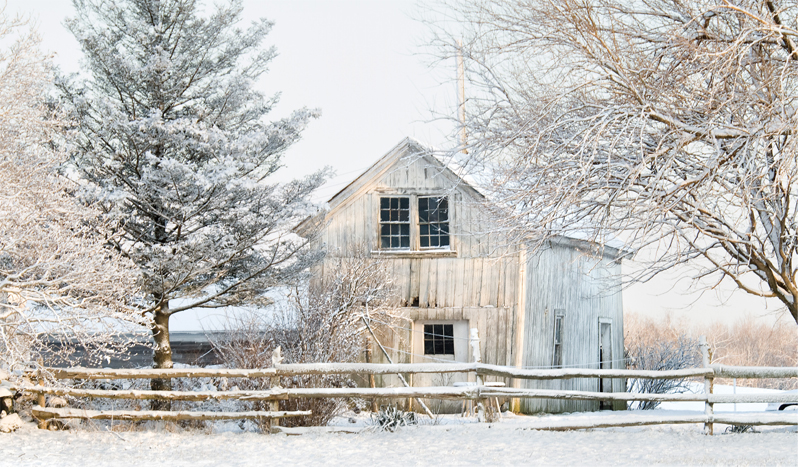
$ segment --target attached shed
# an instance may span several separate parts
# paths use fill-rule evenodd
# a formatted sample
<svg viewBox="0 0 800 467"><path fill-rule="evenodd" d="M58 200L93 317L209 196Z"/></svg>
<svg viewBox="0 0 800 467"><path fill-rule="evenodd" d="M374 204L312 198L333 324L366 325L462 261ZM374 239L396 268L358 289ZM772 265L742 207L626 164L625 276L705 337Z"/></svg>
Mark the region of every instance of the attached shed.
<svg viewBox="0 0 800 467"><path fill-rule="evenodd" d="M624 368L622 304L619 282L620 267L617 251L607 247L600 252L589 242L565 238L555 240L534 252L520 247L509 247L483 214L487 201L482 194L446 166L419 143L406 138L327 202L327 210L297 230L310 232L312 224L319 225L312 242L329 252L318 273L336 265L337 257L356 248L387 261L400 294L399 311L408 318L408 325L385 337L395 362L471 361L469 329L478 329L482 362L526 368ZM584 379L551 381L505 381L517 387L615 391L624 391L623 380ZM597 401L523 400L516 409L525 413L599 410ZM413 385L452 384L458 377L416 375ZM394 384L389 378L383 384Z"/></svg>

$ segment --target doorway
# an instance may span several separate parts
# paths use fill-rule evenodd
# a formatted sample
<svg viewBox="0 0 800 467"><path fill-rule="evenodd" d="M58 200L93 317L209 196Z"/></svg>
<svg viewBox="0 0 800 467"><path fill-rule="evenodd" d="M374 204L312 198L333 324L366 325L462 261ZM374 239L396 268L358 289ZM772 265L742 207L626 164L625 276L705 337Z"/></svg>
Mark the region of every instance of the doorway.
<svg viewBox="0 0 800 467"><path fill-rule="evenodd" d="M613 368L613 358L611 332L612 326L612 319L600 318L599 323L599 354L600 369L609 369ZM611 378L599 378L599 392L613 392L613 383ZM600 401L600 410L612 410L612 401Z"/></svg>

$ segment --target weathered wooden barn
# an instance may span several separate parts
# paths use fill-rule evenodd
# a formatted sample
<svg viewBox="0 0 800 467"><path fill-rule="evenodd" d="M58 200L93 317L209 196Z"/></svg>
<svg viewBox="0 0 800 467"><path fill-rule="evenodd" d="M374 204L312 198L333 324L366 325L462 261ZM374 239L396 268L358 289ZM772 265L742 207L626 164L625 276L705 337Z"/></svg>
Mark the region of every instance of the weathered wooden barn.
<svg viewBox="0 0 800 467"><path fill-rule="evenodd" d="M395 327L384 345L392 350L394 362L471 361L469 329L478 329L482 362L526 368L624 368L622 305L617 251L607 247L598 255L589 242L567 238L555 240L535 252L508 246L482 214L486 198L414 140L405 139L329 200L327 209L315 219L322 224L312 242L329 252L319 272L336 264L337 257L358 247L389 262L400 297L400 312L408 318L407 325ZM624 392L624 380L579 379L550 381L504 381L516 387ZM523 400L514 408L524 413L599 410L597 401ZM416 375L412 385L451 384L459 377Z"/></svg>

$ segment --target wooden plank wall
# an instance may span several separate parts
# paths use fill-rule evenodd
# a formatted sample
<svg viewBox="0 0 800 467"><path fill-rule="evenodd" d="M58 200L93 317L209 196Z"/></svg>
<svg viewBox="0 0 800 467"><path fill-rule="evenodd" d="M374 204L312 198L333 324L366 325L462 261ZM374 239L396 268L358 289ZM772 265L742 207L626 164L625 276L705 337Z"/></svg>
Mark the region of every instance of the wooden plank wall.
<svg viewBox="0 0 800 467"><path fill-rule="evenodd" d="M337 257L357 248L367 254L378 249L378 209L380 197L390 194L447 195L450 201L451 249L456 252L456 256L419 251L399 257L383 256L391 271L400 300L400 304L411 319L454 320L468 320L470 327L478 327L483 361L499 365L513 364L513 322L517 299L518 256L491 247L497 244L496 233L488 232L483 218L480 197L469 189L456 186L452 178L443 174L440 166L420 157L407 157L389 169L378 181L336 208L329 214L324 227L316 242L327 249L328 256L319 273L334 265ZM410 361L411 337L410 323L408 332L396 329L382 334L381 339L387 346L400 350L392 351L392 359L397 362ZM396 377L389 376L382 383L390 385L400 384Z"/></svg>
<svg viewBox="0 0 800 467"><path fill-rule="evenodd" d="M535 255L529 254L525 268L524 313L524 329L516 330L512 324L517 322L518 290L520 279L519 253L505 248L502 235L487 228L480 196L470 189L459 185L436 164L423 157L409 157L398 161L369 186L358 188L349 199L334 207L327 217L326 224L316 242L327 249L330 261L354 248L362 248L367 255L378 249L378 209L380 197L388 195L448 195L450 202L451 252L412 251L381 254L391 268L402 306L411 320L469 320L469 326L479 329L483 362L502 365L513 365L517 354L521 354L523 366L548 367L552 364L554 309L565 309L563 363L569 366L598 366L599 317L612 319L613 342L614 368L624 368L621 293L614 287L613 274L619 274L619 264L611 263L599 267L573 246L556 245ZM589 401L524 400L521 409L525 413L597 410L597 403ZM393 330L381 339L395 349L393 359L397 362L412 361L410 353L412 336L409 322L406 330ZM598 390L597 379L546 382L529 381L521 383L523 387L586 390ZM400 384L396 377L384 377L383 384L392 385ZM614 391L624 391L624 381L614 380ZM522 342L523 349L514 349L513 342ZM516 339L516 332L525 332L521 339Z"/></svg>
<svg viewBox="0 0 800 467"><path fill-rule="evenodd" d="M563 331L563 366L579 368L599 368L599 318L612 320L612 348L613 368L625 368L623 357L623 333L621 292L618 281L619 264L606 260L598 260L571 246L555 245L532 256L527 263L525 297L526 309L524 334L523 367L549 368L552 364L555 310L563 310L564 316ZM595 410L600 409L597 401L567 401L536 399L528 399L521 402L521 408L524 413L544 412L549 413ZM587 391L599 391L599 379L572 379L553 381L524 381L521 387L547 389L563 389ZM624 380L617 379L612 382L614 391L624 392Z"/></svg>

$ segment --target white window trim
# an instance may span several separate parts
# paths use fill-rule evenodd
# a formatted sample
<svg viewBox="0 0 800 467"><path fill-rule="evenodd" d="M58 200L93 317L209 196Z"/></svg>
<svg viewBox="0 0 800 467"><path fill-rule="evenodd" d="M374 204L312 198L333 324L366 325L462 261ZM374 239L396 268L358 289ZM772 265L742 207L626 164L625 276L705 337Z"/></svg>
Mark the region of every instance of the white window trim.
<svg viewBox="0 0 800 467"><path fill-rule="evenodd" d="M553 336L553 353L551 363L552 368L564 368L564 337L565 311L562 309L554 309ZM560 318L561 323L560 334L560 342L556 343L557 329L558 329L557 324ZM560 364L556 367L556 356L557 352L559 355ZM556 347L557 344L559 347L557 351Z"/></svg>
<svg viewBox="0 0 800 467"><path fill-rule="evenodd" d="M377 192L375 205L377 206L376 211L373 215L376 222L376 238L375 247L370 251L373 256L384 255L394 257L406 257L411 256L415 257L428 255L449 257L453 257L457 255L454 243L455 237L453 230L454 223L453 208L454 195L446 193L423 193L416 194L384 192ZM381 248L380 198L409 198L410 232L409 248ZM448 222L449 246L443 247L420 247L419 198L446 198L448 202Z"/></svg>

